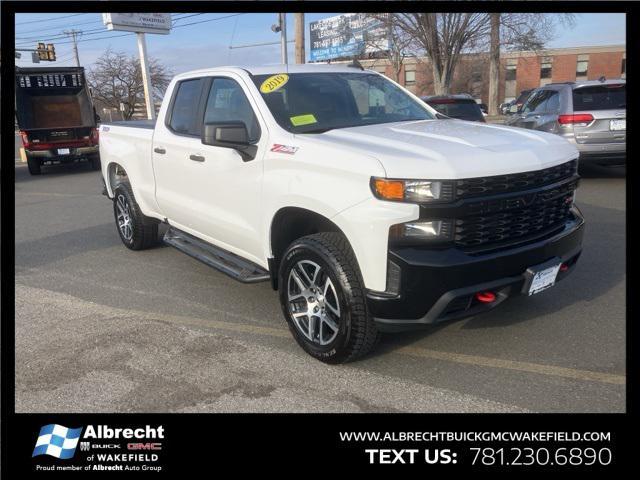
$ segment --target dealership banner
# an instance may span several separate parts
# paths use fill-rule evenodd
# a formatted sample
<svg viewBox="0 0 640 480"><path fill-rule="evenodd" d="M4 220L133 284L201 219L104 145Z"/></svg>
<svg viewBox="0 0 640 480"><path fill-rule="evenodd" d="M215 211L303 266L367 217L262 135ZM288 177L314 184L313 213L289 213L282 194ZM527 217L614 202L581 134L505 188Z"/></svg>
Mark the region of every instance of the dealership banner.
<svg viewBox="0 0 640 480"><path fill-rule="evenodd" d="M323 61L389 49L390 41L387 28L381 20L368 14L360 13L350 13L315 21L310 23L310 61Z"/></svg>
<svg viewBox="0 0 640 480"><path fill-rule="evenodd" d="M207 468L212 478L232 468L237 473L254 466L265 472L295 470L305 466L311 454L319 468L350 467L367 470L382 468L391 473L399 472L508 471L512 473L529 471L612 472L628 462L632 443L624 415L577 415L567 416L526 414L490 415L361 414L357 415L223 414L10 414L8 423L4 421L3 466L16 472L15 478L48 478L52 476L81 477L98 472L120 476L127 473L172 478L190 471L201 472Z"/></svg>

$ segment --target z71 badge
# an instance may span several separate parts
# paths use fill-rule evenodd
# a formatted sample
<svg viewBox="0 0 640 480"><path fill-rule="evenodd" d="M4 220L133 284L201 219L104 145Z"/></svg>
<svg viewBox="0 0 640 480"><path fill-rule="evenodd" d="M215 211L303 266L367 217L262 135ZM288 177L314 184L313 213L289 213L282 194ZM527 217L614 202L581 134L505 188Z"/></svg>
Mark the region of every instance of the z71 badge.
<svg viewBox="0 0 640 480"><path fill-rule="evenodd" d="M289 154L295 154L298 149L298 147L284 145L278 144L274 144L271 149L272 152L286 153Z"/></svg>

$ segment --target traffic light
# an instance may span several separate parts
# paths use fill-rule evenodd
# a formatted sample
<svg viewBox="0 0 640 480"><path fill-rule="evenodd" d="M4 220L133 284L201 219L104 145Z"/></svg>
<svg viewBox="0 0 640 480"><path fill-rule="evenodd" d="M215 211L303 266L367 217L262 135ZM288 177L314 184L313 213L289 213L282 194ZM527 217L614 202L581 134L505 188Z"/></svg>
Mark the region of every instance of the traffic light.
<svg viewBox="0 0 640 480"><path fill-rule="evenodd" d="M44 61L48 60L48 57L45 44L43 43L38 43L37 50L37 52L39 60L44 60Z"/></svg>
<svg viewBox="0 0 640 480"><path fill-rule="evenodd" d="M53 44L46 44L39 41L36 51L38 59L42 61L56 61L55 48Z"/></svg>
<svg viewBox="0 0 640 480"><path fill-rule="evenodd" d="M53 44L47 44L47 59L50 61L56 61L56 59L55 48Z"/></svg>

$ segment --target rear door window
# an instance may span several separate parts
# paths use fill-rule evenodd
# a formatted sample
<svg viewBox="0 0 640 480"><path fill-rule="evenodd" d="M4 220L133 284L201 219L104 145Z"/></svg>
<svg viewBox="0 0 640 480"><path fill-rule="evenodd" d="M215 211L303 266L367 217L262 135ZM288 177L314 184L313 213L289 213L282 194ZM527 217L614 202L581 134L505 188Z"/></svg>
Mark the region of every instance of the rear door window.
<svg viewBox="0 0 640 480"><path fill-rule="evenodd" d="M573 111L588 111L617 109L626 107L626 84L612 84L610 85L601 85L577 88L573 92Z"/></svg>
<svg viewBox="0 0 640 480"><path fill-rule="evenodd" d="M560 109L560 97L559 92L553 91L550 95L546 102L545 108L545 112L550 114L559 113Z"/></svg>
<svg viewBox="0 0 640 480"><path fill-rule="evenodd" d="M197 120L196 122L201 92L202 79L196 79L192 80L186 80L179 83L177 87L169 122L169 127L176 133L186 135L198 135L199 126Z"/></svg>

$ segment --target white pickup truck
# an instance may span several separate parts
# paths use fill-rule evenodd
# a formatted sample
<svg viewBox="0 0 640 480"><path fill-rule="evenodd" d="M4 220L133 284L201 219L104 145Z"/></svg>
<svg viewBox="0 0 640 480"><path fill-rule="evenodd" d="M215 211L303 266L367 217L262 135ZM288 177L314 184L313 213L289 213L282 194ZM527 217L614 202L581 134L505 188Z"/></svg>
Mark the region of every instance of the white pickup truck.
<svg viewBox="0 0 640 480"><path fill-rule="evenodd" d="M158 243L158 224L167 224L164 242L243 282L269 281L279 293L283 313L294 337L304 350L324 363L351 361L372 349L381 331L402 329L474 315L493 308L512 295L540 293L571 272L581 252L584 220L573 201L578 183L576 148L557 135L445 118L408 91L381 75L357 66L302 65L210 68L178 75L169 86L156 122L103 123L99 136L105 194L112 199L118 232L126 247L137 251Z"/></svg>

